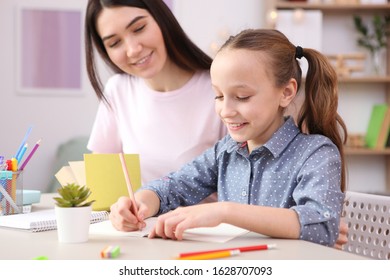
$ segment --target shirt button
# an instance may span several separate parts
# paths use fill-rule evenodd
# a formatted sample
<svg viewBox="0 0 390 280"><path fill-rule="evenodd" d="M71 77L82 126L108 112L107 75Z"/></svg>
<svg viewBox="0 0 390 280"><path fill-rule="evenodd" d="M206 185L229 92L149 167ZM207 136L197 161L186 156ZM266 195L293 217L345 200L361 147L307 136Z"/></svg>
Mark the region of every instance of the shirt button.
<svg viewBox="0 0 390 280"><path fill-rule="evenodd" d="M329 218L330 217L330 213L328 212L326 212L322 215L326 218Z"/></svg>
<svg viewBox="0 0 390 280"><path fill-rule="evenodd" d="M242 191L241 195L243 196L247 196L247 192L246 191Z"/></svg>

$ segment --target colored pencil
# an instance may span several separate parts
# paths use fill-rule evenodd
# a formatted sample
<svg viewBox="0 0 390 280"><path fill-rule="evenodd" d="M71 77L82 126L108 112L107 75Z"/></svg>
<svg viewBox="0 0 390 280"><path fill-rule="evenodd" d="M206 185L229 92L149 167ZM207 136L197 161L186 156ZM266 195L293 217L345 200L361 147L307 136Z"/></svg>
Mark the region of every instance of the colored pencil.
<svg viewBox="0 0 390 280"><path fill-rule="evenodd" d="M130 198L132 203L133 211L136 216L138 216L138 211L136 202L134 194L132 187L131 181L128 172L127 167L123 153L119 153L119 156L126 183L129 195Z"/></svg>
<svg viewBox="0 0 390 280"><path fill-rule="evenodd" d="M241 253L240 250L224 250L222 251L214 252L199 254L197 254L190 256L176 258L179 260L202 260L217 259L222 258L239 255Z"/></svg>
<svg viewBox="0 0 390 280"><path fill-rule="evenodd" d="M244 252L261 250L265 250L273 248L277 247L276 246L276 244L262 244L264 245L260 245L241 247L229 248L213 250L202 251L183 253L179 254L179 258L194 256L200 254L212 253L224 251L228 251L239 250L240 252Z"/></svg>
<svg viewBox="0 0 390 280"><path fill-rule="evenodd" d="M15 158L17 158L17 160L20 156L20 154L26 142L28 137L31 132L32 128L32 126L30 126L27 131L21 143L19 148L18 149L16 155L15 153Z"/></svg>
<svg viewBox="0 0 390 280"><path fill-rule="evenodd" d="M25 160L19 168L20 171L23 171L25 167L35 153L38 148L40 145L41 139L37 141L37 142Z"/></svg>
<svg viewBox="0 0 390 280"><path fill-rule="evenodd" d="M23 147L21 151L18 156L18 158L16 158L19 165L28 147L28 143L26 143Z"/></svg>

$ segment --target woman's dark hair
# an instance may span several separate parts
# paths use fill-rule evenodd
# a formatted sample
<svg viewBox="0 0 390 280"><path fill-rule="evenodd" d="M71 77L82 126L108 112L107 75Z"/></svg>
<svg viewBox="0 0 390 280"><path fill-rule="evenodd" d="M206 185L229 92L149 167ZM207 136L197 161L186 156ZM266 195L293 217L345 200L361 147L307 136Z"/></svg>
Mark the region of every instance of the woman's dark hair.
<svg viewBox="0 0 390 280"><path fill-rule="evenodd" d="M259 29L255 30L244 30L236 36L232 36L222 47L221 50L226 48L237 49L244 49L264 52L268 64L266 68L274 78L275 87L281 87L287 84L291 78L296 79L299 89L301 84L302 72L297 58L305 57L309 65L305 83L305 97L304 102L300 110L297 121L300 131L312 134L321 134L329 138L337 147L340 153L342 166L341 189L344 193L346 182L346 169L343 145L347 137L347 131L346 126L343 120L337 112L338 104L338 98L337 75L333 67L327 58L322 54L314 49L297 47L290 42L286 36L277 30Z"/></svg>
<svg viewBox="0 0 390 280"><path fill-rule="evenodd" d="M99 100L107 101L103 92L103 86L98 73L96 62L94 55L94 47L103 60L114 73L125 73L115 65L110 59L96 28L97 19L103 8L118 7L135 7L147 10L155 20L160 27L169 58L182 69L191 71L202 70L209 70L212 59L193 43L184 32L177 20L167 5L161 0L89 0L87 5L85 21L85 42L86 64L88 76Z"/></svg>

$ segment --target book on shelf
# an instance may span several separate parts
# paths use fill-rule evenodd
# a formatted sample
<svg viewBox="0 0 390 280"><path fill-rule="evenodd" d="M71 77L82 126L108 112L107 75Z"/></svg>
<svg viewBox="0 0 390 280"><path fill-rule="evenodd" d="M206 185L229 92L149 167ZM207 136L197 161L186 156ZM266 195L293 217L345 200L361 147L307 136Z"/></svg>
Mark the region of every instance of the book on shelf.
<svg viewBox="0 0 390 280"><path fill-rule="evenodd" d="M57 226L54 207L53 209L51 209L36 211L28 213L0 216L0 227L3 227L13 229L25 230L33 232L38 232L52 230L56 230ZM91 216L90 224L91 224L108 220L110 214L106 211L92 211Z"/></svg>
<svg viewBox="0 0 390 280"><path fill-rule="evenodd" d="M390 107L386 104L377 104L373 106L370 117L367 130L365 137L365 143L368 148L378 149L382 149L386 147L388 140L390 125Z"/></svg>

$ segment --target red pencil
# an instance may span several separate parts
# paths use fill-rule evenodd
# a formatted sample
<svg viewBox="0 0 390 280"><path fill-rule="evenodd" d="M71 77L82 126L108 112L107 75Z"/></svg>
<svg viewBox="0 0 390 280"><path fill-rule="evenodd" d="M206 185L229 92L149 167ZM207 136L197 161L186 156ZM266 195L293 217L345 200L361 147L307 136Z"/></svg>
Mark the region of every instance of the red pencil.
<svg viewBox="0 0 390 280"><path fill-rule="evenodd" d="M243 252L260 250L264 250L271 249L276 247L276 244L265 244L263 245L259 245L243 247L229 248L213 250L202 251L183 253L179 254L179 258L191 256L195 256L195 255L211 253L223 251L229 251L238 250L242 253Z"/></svg>

